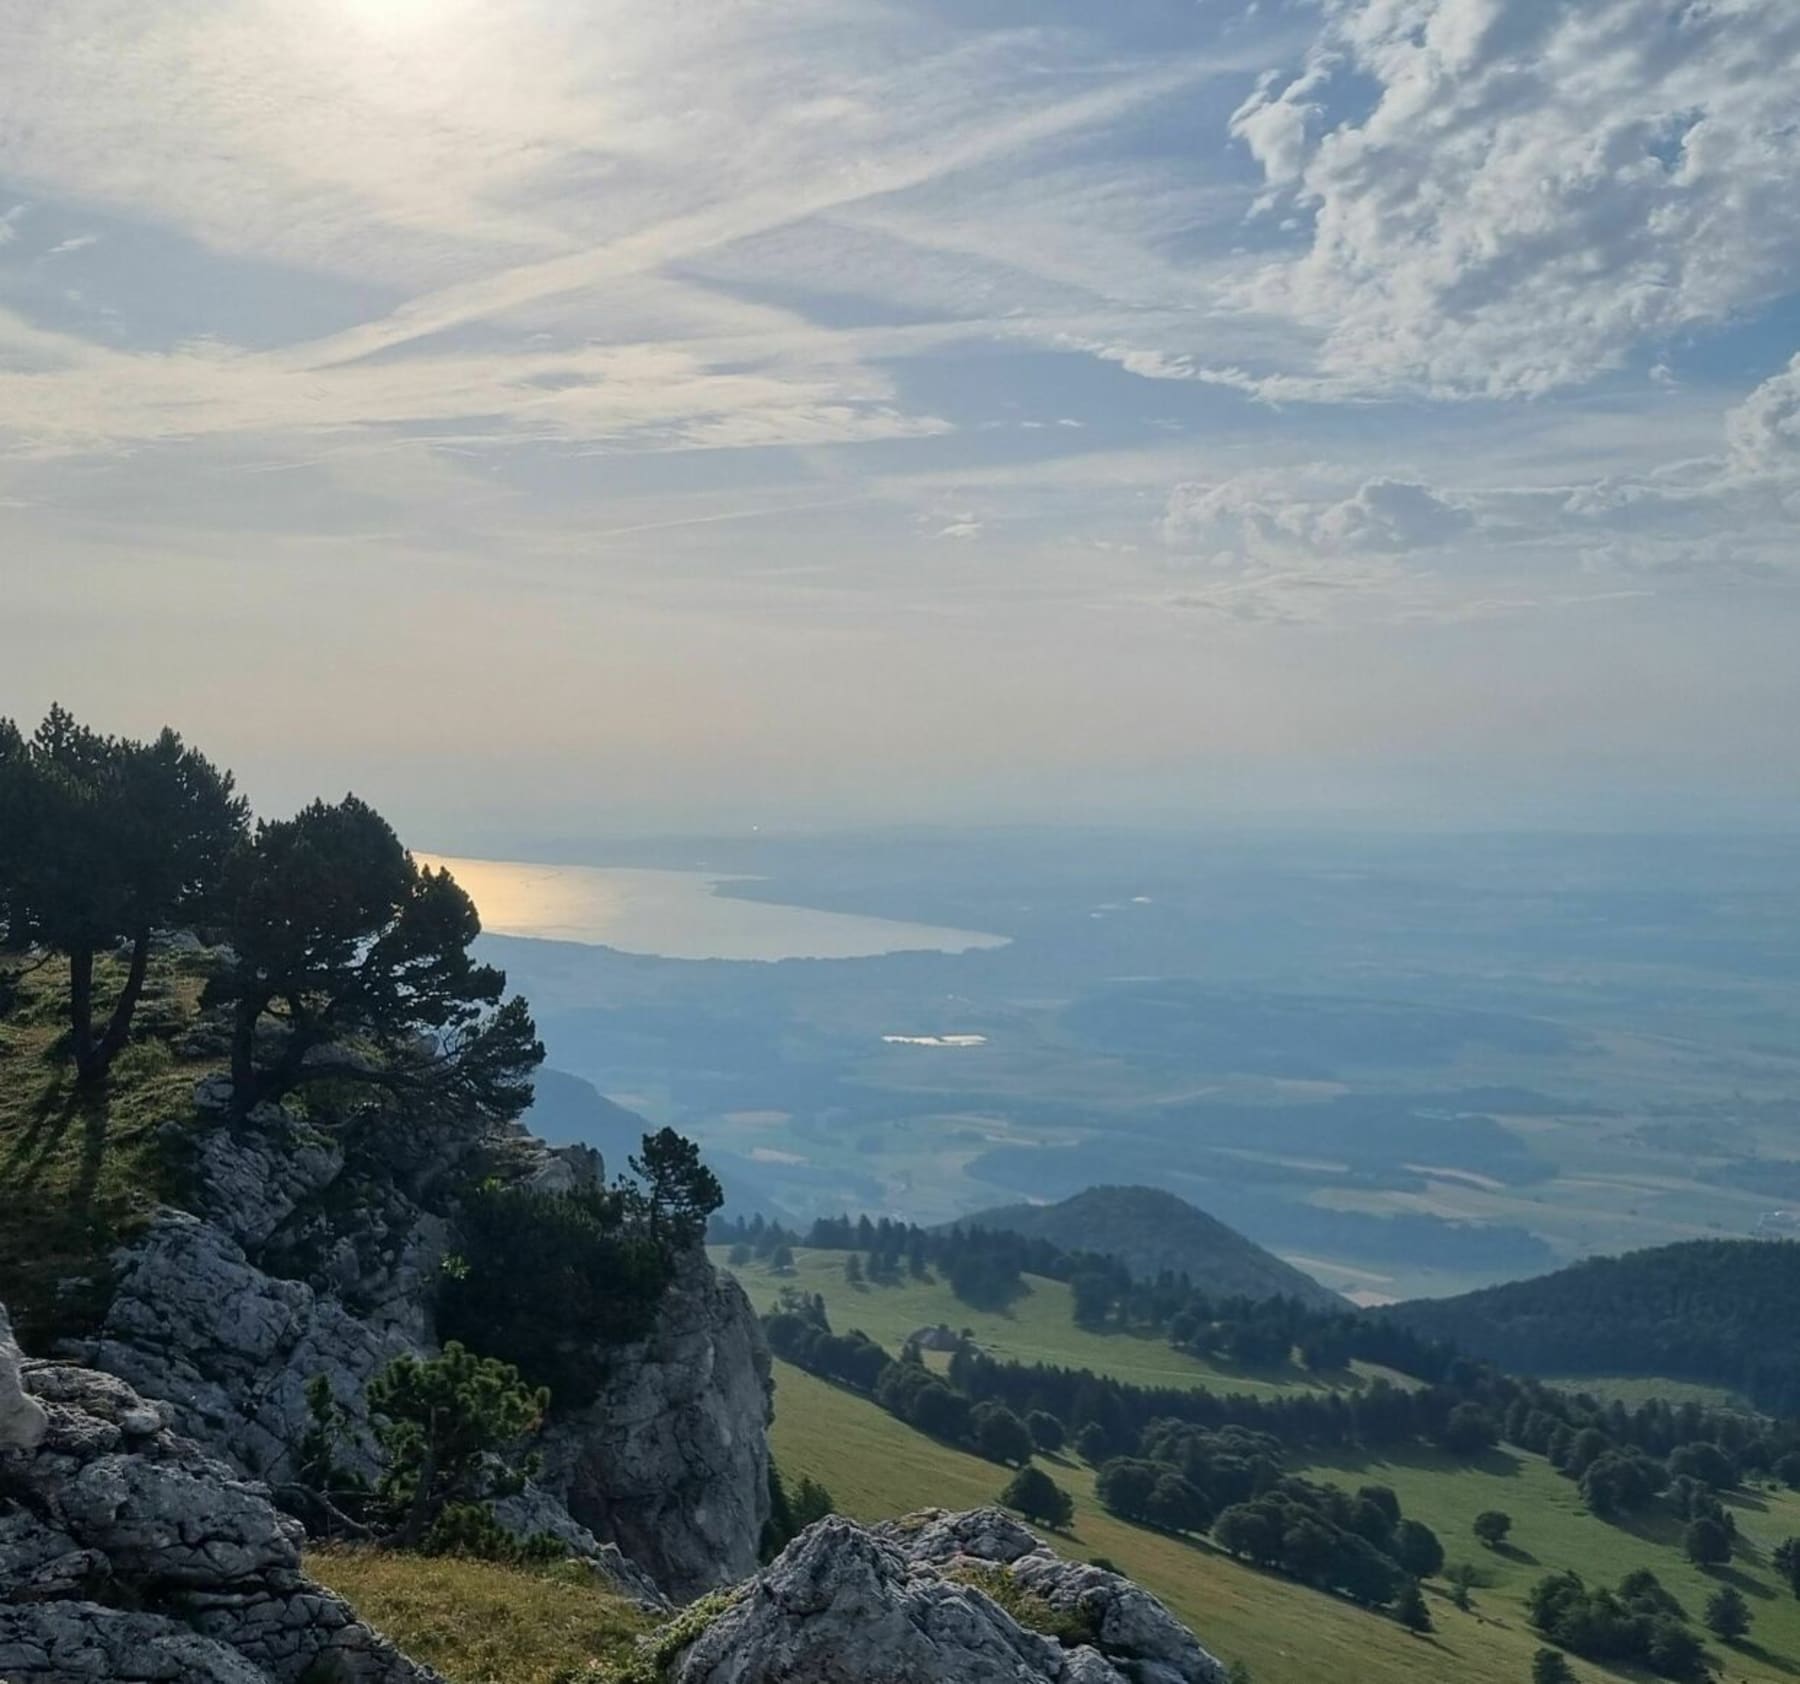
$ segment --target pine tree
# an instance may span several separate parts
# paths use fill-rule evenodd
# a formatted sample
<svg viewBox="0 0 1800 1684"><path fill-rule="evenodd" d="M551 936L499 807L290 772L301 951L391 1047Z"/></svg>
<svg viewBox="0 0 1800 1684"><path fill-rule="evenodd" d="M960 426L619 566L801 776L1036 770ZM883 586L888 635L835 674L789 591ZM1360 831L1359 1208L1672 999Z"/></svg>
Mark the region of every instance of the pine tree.
<svg viewBox="0 0 1800 1684"><path fill-rule="evenodd" d="M444 1521L466 1534L470 1520L478 1521L491 1499L516 1492L535 1469L533 1460L520 1453L521 1442L539 1429L549 1404L549 1391L526 1387L513 1366L478 1356L451 1340L438 1358L401 1356L370 1381L367 1398L387 1465L377 1486L377 1495L395 1521L391 1541L402 1547L431 1549L448 1540L438 1528Z"/></svg>
<svg viewBox="0 0 1800 1684"><path fill-rule="evenodd" d="M803 1476L792 1502L793 1519L797 1533L836 1512L835 1501L827 1488L809 1476Z"/></svg>
<svg viewBox="0 0 1800 1684"><path fill-rule="evenodd" d="M208 999L232 1009L231 1074L239 1116L308 1083L324 1080L370 1084L413 1103L451 1105L461 1114L511 1119L530 1101L532 1073L543 1056L529 1012L519 998L504 1000L505 975L469 955L481 925L473 903L447 872L419 867L380 815L352 795L335 805L315 802L291 820L259 824L253 843L236 854L225 874L223 930L236 962L209 984Z"/></svg>
<svg viewBox="0 0 1800 1684"><path fill-rule="evenodd" d="M715 1175L702 1161L697 1143L667 1127L643 1137L641 1154L629 1158L630 1169L643 1183L652 1237L681 1248L698 1242L704 1234L707 1220L723 1204L723 1192Z"/></svg>
<svg viewBox="0 0 1800 1684"><path fill-rule="evenodd" d="M10 720L0 720L0 948L36 945L61 955L68 965L70 1045L79 1083L97 1083L126 1044L145 982L152 938L159 929L187 927L206 913L247 823L247 804L234 793L233 780L167 728L150 743L100 735L55 706L28 740ZM127 971L102 1025L96 1025L95 966L98 957L122 945L128 949Z"/></svg>

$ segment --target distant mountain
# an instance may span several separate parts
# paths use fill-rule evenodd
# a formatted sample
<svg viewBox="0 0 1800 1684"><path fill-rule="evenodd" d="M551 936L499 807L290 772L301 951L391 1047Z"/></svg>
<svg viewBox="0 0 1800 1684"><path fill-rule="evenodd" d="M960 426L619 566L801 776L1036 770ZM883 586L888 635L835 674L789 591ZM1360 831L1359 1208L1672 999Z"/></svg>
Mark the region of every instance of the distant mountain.
<svg viewBox="0 0 1800 1684"><path fill-rule="evenodd" d="M1143 1186L1098 1186L1054 1204L996 1207L962 1219L963 1224L1003 1229L1050 1242L1065 1250L1085 1250L1112 1255L1138 1276L1154 1276L1165 1270L1186 1273L1198 1289L1212 1296L1291 1297L1320 1308L1344 1308L1345 1301L1317 1281L1174 1194Z"/></svg>
<svg viewBox="0 0 1800 1684"><path fill-rule="evenodd" d="M1695 1381L1732 1387L1764 1408L1786 1414L1800 1408L1800 1242L1745 1239L1684 1242L1616 1256L1589 1259L1550 1274L1437 1300L1413 1300L1378 1312L1424 1335L1445 1338L1510 1370L1542 1376L1641 1376Z"/></svg>
<svg viewBox="0 0 1800 1684"><path fill-rule="evenodd" d="M521 1119L525 1126L552 1145L582 1144L600 1150L609 1176L625 1172L629 1156L640 1151L643 1136L654 1127L638 1114L606 1098L587 1080L546 1066L535 1073L533 1102Z"/></svg>
<svg viewBox="0 0 1800 1684"><path fill-rule="evenodd" d="M643 1138L657 1127L639 1114L605 1097L589 1080L545 1066L535 1074L533 1103L520 1119L527 1128L552 1145L584 1144L600 1150L608 1179L627 1173L629 1157L640 1152ZM706 1148L703 1155L720 1179L726 1196L725 1215L764 1218L794 1221L793 1214L784 1208L760 1167L737 1155Z"/></svg>

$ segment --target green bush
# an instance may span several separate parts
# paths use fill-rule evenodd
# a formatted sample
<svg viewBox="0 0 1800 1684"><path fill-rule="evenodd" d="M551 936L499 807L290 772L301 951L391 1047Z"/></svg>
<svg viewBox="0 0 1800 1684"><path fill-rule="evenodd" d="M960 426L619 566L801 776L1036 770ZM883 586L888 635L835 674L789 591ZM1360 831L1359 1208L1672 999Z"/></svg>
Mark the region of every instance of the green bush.
<svg viewBox="0 0 1800 1684"><path fill-rule="evenodd" d="M522 1450L523 1442L540 1427L550 1395L524 1386L512 1365L477 1356L452 1340L437 1358L398 1357L369 1383L367 1397L377 1438L388 1463L375 1489L375 1500L395 1524L390 1542L430 1553L512 1556L516 1548L493 1520L488 1500L518 1491L536 1465Z"/></svg>
<svg viewBox="0 0 1800 1684"><path fill-rule="evenodd" d="M673 1255L617 1192L597 1189L554 1195L490 1183L465 1199L458 1224L461 1252L439 1281L438 1318L442 1335L515 1365L532 1383L549 1387L560 1406L577 1407L594 1398L605 1376L608 1348L645 1335L673 1272Z"/></svg>

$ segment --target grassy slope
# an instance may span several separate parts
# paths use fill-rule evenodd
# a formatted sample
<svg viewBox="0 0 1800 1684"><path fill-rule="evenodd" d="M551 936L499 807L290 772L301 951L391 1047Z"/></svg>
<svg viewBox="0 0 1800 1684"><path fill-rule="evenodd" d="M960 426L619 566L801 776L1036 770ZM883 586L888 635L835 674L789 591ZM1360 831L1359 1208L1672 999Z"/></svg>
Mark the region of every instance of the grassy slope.
<svg viewBox="0 0 1800 1684"><path fill-rule="evenodd" d="M1523 1684L1539 1640L1524 1620L1521 1597L1537 1576L1570 1565L1592 1578L1615 1579L1635 1565L1650 1565L1697 1617L1710 1579L1685 1565L1670 1536L1646 1539L1605 1525L1580 1511L1573 1489L1538 1458L1506 1454L1479 1471L1428 1458L1400 1464L1338 1464L1309 1471L1353 1485L1376 1479L1395 1485L1405 1509L1438 1529L1452 1560L1475 1560L1493 1579L1464 1614L1428 1586L1436 1632L1415 1639L1389 1620L1229 1560L1202 1543L1164 1537L1106 1516L1094 1499L1092 1470L1068 1460L1041 1463L1078 1503L1072 1536L1051 1540L1071 1558L1103 1555L1164 1599L1222 1659L1247 1661L1259 1684L1310 1684L1325 1679L1370 1684ZM811 1476L829 1487L840 1509L864 1520L881 1519L923 1506L963 1507L994 1501L1008 1471L929 1440L858 1397L778 1362L774 1450L787 1477ZM1782 1495L1765 1509L1739 1508L1739 1523L1765 1553L1730 1570L1754 1609L1762 1649L1720 1651L1726 1679L1773 1684L1800 1671L1787 1657L1800 1655L1800 1603L1773 1588L1765 1559L1768 1542L1800 1529L1800 1499ZM1513 1514L1519 1555L1507 1559L1483 1550L1468 1533L1473 1514L1494 1506ZM1578 1676L1625 1677L1581 1661Z"/></svg>
<svg viewBox="0 0 1800 1684"><path fill-rule="evenodd" d="M214 1062L180 1055L174 1037L190 1022L203 980L200 959L174 955L154 960L130 1046L119 1056L104 1088L91 1096L72 1093L64 1050L65 980L61 967L47 966L22 979L20 1001L0 1025L0 1232L0 1301L8 1302L25 1344L41 1348L88 1313L102 1294L95 1267L150 1206L178 1188L181 1153L162 1125L191 1115L193 1086ZM97 970L97 994L106 1002L118 971L104 963ZM67 1290L69 1280L92 1280L92 1290Z"/></svg>
<svg viewBox="0 0 1800 1684"><path fill-rule="evenodd" d="M1589 1394L1605 1403L1617 1401L1632 1409L1654 1399L1674 1404L1694 1402L1706 1407L1740 1410L1749 1410L1745 1400L1730 1388L1697 1382L1636 1376L1605 1375L1558 1377L1553 1383L1562 1390Z"/></svg>
<svg viewBox="0 0 1800 1684"><path fill-rule="evenodd" d="M334 1548L309 1551L306 1565L312 1575L351 1602L359 1614L415 1658L438 1668L452 1684L547 1684L566 1669L583 1670L594 1660L617 1665L629 1654L634 1638L652 1623L628 1603L598 1588L585 1574L573 1569L520 1570L483 1562Z"/></svg>
<svg viewBox="0 0 1800 1684"><path fill-rule="evenodd" d="M760 1262L734 1269L759 1312L771 1309L784 1285L823 1295L834 1330L860 1329L895 1353L916 1330L943 1322L957 1330L969 1328L982 1348L1003 1359L1088 1368L1140 1386L1205 1387L1216 1391L1272 1395L1299 1387L1322 1387L1327 1383L1296 1368L1252 1372L1201 1360L1171 1349L1164 1340L1087 1331L1074 1324L1067 1285L1039 1277L1026 1277L1032 1290L1003 1313L980 1311L958 1301L942 1281L851 1285L843 1275L843 1252L796 1250L794 1274L777 1278ZM714 1261L724 1264L724 1250L713 1248Z"/></svg>
<svg viewBox="0 0 1800 1684"><path fill-rule="evenodd" d="M1769 1551L1786 1536L1800 1534L1800 1495L1790 1492L1740 1492L1731 1498L1742 1542L1732 1565L1720 1572L1704 1572L1689 1564L1680 1550L1681 1523L1660 1515L1627 1528L1600 1522L1583 1508L1573 1483L1558 1476L1542 1458L1503 1448L1477 1469L1427 1451L1392 1462L1358 1461L1319 1466L1312 1472L1350 1486L1375 1479L1395 1488L1404 1509L1438 1530L1452 1561L1469 1560L1484 1569L1490 1584L1475 1595L1482 1609L1523 1626L1523 1597L1544 1571L1572 1567L1591 1581L1611 1583L1637 1567L1651 1568L1697 1622L1707 1597L1719 1584L1732 1583L1744 1594L1756 1619L1751 1640L1767 1654L1713 1644L1728 1679L1776 1679L1800 1671L1800 1604L1770 1570ZM1469 1522L1484 1508L1502 1509L1515 1517L1508 1552L1488 1552L1470 1537Z"/></svg>
<svg viewBox="0 0 1800 1684"><path fill-rule="evenodd" d="M1387 1621L1237 1564L1202 1546L1162 1537L1105 1516L1092 1497L1092 1471L1073 1461L1044 1464L1078 1502L1076 1537L1060 1546L1075 1555L1105 1554L1163 1596L1227 1659L1247 1659L1259 1679L1286 1682L1340 1676L1384 1684L1453 1677L1473 1683L1524 1679L1537 1640L1525 1622L1522 1598L1541 1573L1568 1565L1601 1582L1649 1565L1697 1616L1717 1579L1687 1565L1673 1523L1638 1532L1603 1524L1582 1509L1574 1488L1538 1458L1506 1450L1476 1469L1425 1453L1398 1463L1339 1461L1306 1471L1351 1485L1377 1480L1395 1486L1405 1508L1438 1530L1451 1561L1474 1562L1487 1580L1468 1615L1433 1596L1439 1630L1430 1640L1411 1639ZM1258 1378L1217 1371L1148 1339L1087 1333L1072 1324L1066 1287L1043 1279L1006 1315L983 1314L958 1303L942 1283L855 1287L843 1278L843 1253L801 1251L792 1277L776 1278L758 1263L737 1271L760 1309L769 1306L784 1283L824 1295L834 1327L860 1327L893 1349L917 1327L947 1320L1002 1356L1084 1365L1137 1383L1190 1384L1268 1392L1317 1381L1291 1370ZM786 1474L819 1478L849 1514L876 1519L925 1505L958 1506L995 1500L1006 1471L926 1439L863 1400L786 1365L778 1365L775 1452ZM1763 1681L1800 1675L1800 1665L1771 1657L1800 1656L1800 1604L1774 1582L1767 1553L1784 1536L1800 1533L1800 1496L1759 1492L1741 1497L1737 1517L1749 1548L1728 1572L1754 1609L1761 1649L1718 1650L1728 1679ZM1488 1507L1514 1515L1517 1554L1504 1556L1484 1550L1469 1533L1473 1516ZM1582 1662L1582 1675L1604 1676L1603 1670Z"/></svg>
<svg viewBox="0 0 1800 1684"><path fill-rule="evenodd" d="M1451 1676L1466 1684L1518 1684L1527 1674L1530 1646L1521 1642L1491 1646L1486 1629L1433 1601L1441 1629L1432 1639L1415 1639L1388 1621L1232 1562L1202 1544L1174 1539L1125 1524L1103 1513L1093 1497L1092 1470L1061 1461L1041 1464L1077 1501L1072 1535L1051 1539L1059 1551L1079 1560L1101 1555L1163 1598L1222 1659L1248 1661L1259 1684L1312 1684L1316 1680L1356 1680L1358 1684L1438 1684ZM1008 1471L926 1439L866 1401L778 1363L774 1453L788 1478L810 1475L826 1484L841 1510L868 1521L926 1506L965 1507L994 1502Z"/></svg>

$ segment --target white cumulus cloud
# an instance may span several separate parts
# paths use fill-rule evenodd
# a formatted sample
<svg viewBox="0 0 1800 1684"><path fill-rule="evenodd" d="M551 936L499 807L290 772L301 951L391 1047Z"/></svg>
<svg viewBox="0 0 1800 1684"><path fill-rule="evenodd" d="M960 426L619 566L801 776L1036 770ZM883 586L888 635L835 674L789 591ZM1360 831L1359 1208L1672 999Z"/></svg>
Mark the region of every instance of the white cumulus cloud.
<svg viewBox="0 0 1800 1684"><path fill-rule="evenodd" d="M1302 251L1266 265L1244 297L1322 331L1321 368L1345 389L1509 396L1550 392L1619 365L1637 347L1733 318L1791 290L1800 259L1800 197L1793 192L1800 107L1800 9L1789 0L1537 0L1326 0L1324 29L1296 77L1267 79L1233 116L1231 129L1261 165L1270 193L1290 201L1309 231Z"/></svg>

